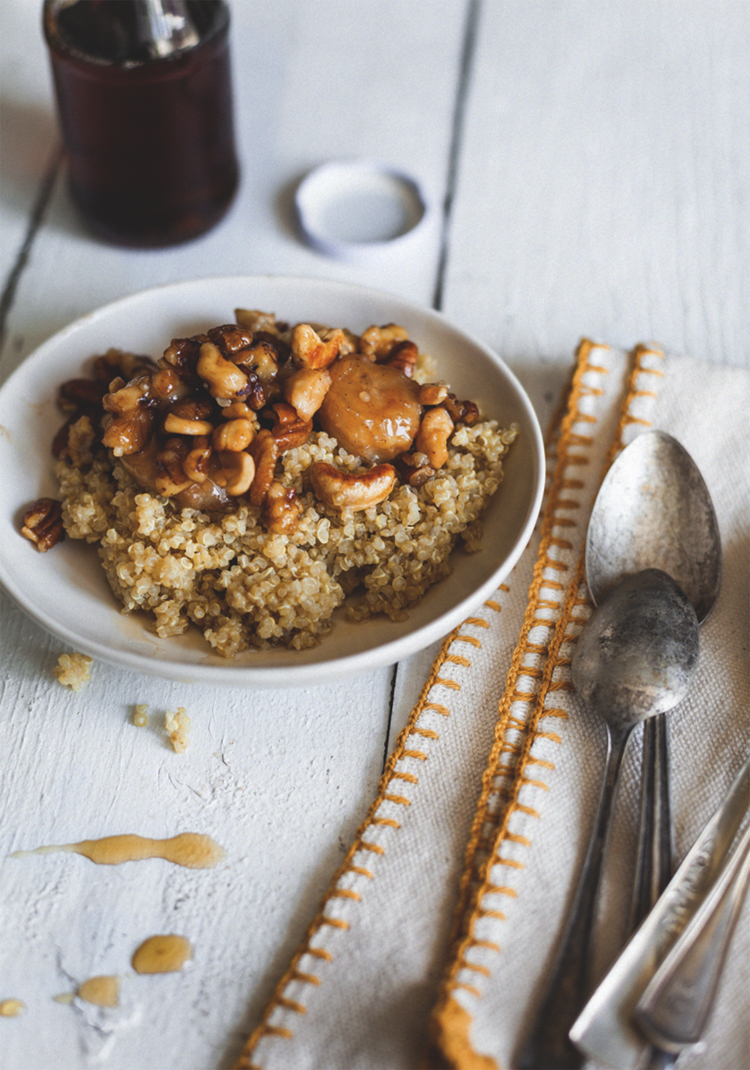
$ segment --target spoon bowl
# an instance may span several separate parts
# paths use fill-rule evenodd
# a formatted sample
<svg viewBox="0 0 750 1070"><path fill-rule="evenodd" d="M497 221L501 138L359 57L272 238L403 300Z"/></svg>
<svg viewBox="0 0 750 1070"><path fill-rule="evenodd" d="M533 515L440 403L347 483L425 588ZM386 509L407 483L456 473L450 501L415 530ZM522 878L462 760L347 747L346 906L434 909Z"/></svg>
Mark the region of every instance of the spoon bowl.
<svg viewBox="0 0 750 1070"><path fill-rule="evenodd" d="M667 711L679 703L688 691L698 661L698 630L695 610L677 583L660 569L646 569L620 583L593 614L579 638L571 668L573 684L585 702L600 711L608 722L633 727L640 721Z"/></svg>
<svg viewBox="0 0 750 1070"><path fill-rule="evenodd" d="M700 624L707 618L717 598L721 580L721 545L718 525L710 494L699 470L689 454L675 438L661 431L649 431L641 434L623 451L611 466L602 484L593 507L587 534L585 557L586 579L594 605L599 605L622 580L647 568L657 568L674 578L692 603Z"/></svg>

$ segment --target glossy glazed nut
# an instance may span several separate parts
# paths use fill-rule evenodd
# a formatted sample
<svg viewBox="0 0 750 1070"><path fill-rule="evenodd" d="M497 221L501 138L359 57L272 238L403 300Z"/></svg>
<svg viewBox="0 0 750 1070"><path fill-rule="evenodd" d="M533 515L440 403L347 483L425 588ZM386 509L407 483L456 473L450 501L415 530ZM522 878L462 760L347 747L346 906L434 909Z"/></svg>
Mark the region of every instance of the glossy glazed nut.
<svg viewBox="0 0 750 1070"><path fill-rule="evenodd" d="M78 378L67 381L60 386L58 393L58 403L62 411L70 413L81 410L86 411L101 411L103 398L107 392L107 388L104 383L89 379Z"/></svg>
<svg viewBox="0 0 750 1070"><path fill-rule="evenodd" d="M104 430L102 441L105 447L112 449L115 455L119 457L139 452L145 448L151 437L154 419L153 411L145 408L136 408L131 412L114 416Z"/></svg>
<svg viewBox="0 0 750 1070"><path fill-rule="evenodd" d="M399 325L391 323L383 326L371 325L362 335L360 341L360 351L373 360L378 360L386 357L396 343L408 340L408 331Z"/></svg>
<svg viewBox="0 0 750 1070"><path fill-rule="evenodd" d="M415 488L420 487L435 475L435 469L430 466L427 456L423 453L416 451L411 451L401 454L394 462L402 481Z"/></svg>
<svg viewBox="0 0 750 1070"><path fill-rule="evenodd" d="M163 401L177 399L185 396L188 389L174 369L169 367L157 369L151 378L151 389L156 398Z"/></svg>
<svg viewBox="0 0 750 1070"><path fill-rule="evenodd" d="M64 539L65 535L62 519L62 502L48 498L41 498L36 501L25 511L21 531L24 536L36 545L37 549L41 552L45 552Z"/></svg>
<svg viewBox="0 0 750 1070"><path fill-rule="evenodd" d="M218 456L221 466L221 474L216 477L216 481L223 486L227 493L233 497L243 495L249 490L255 475L255 463L249 453L244 452L223 451Z"/></svg>
<svg viewBox="0 0 750 1070"><path fill-rule="evenodd" d="M213 431L213 426L211 422L205 420L191 419L175 415L175 413L171 412L166 415L164 422L164 430L169 434L179 434L193 436L209 436Z"/></svg>
<svg viewBox="0 0 750 1070"><path fill-rule="evenodd" d="M405 340L395 344L386 357L382 362L387 366L396 368L409 378L413 377L419 354L417 346L411 340Z"/></svg>
<svg viewBox="0 0 750 1070"><path fill-rule="evenodd" d="M310 477L315 493L321 502L340 511L359 511L384 501L390 494L397 480L396 468L389 464L381 464L364 473L359 474L343 472L327 462L315 462L310 468Z"/></svg>
<svg viewBox="0 0 750 1070"><path fill-rule="evenodd" d="M205 482L208 477L208 467L212 452L211 444L207 436L196 438L192 448L188 453L183 462L183 469L186 476L194 482L199 483Z"/></svg>
<svg viewBox="0 0 750 1070"><path fill-rule="evenodd" d="M252 333L236 324L228 324L211 328L208 332L208 336L211 342L216 345L223 354L231 358L245 350L252 344Z"/></svg>
<svg viewBox="0 0 750 1070"><path fill-rule="evenodd" d="M238 324L253 333L257 331L265 331L271 333L277 333L276 317L274 313L270 313L258 310L251 310L240 308L234 310L236 320Z"/></svg>
<svg viewBox="0 0 750 1070"><path fill-rule="evenodd" d="M438 406L429 410L423 417L415 441L415 449L426 456L428 463L433 469L440 469L448 459L448 441L454 429L454 424L448 412L443 408Z"/></svg>
<svg viewBox="0 0 750 1070"><path fill-rule="evenodd" d="M479 411L477 405L472 401L468 400L462 401L457 398L455 394L449 392L446 398L441 403L451 417L455 424L461 423L471 426L479 419Z"/></svg>
<svg viewBox="0 0 750 1070"><path fill-rule="evenodd" d="M295 489L291 487L286 487L275 479L269 487L262 509L262 518L267 529L275 534L290 534L295 531L302 511L302 505L297 496Z"/></svg>
<svg viewBox="0 0 750 1070"><path fill-rule="evenodd" d="M287 379L284 388L284 395L286 400L296 411L299 417L305 421L310 421L320 407L332 381L330 373L327 369L300 368Z"/></svg>
<svg viewBox="0 0 750 1070"><path fill-rule="evenodd" d="M131 413L143 405L147 399L150 389L150 377L146 375L139 375L123 386L118 385L124 381L116 378L112 385L117 384L117 388L105 394L102 400L102 407L107 411L118 415Z"/></svg>
<svg viewBox="0 0 750 1070"><path fill-rule="evenodd" d="M252 410L245 402L239 401L235 401L227 405L221 407L221 417L226 420L239 419L252 419L254 415Z"/></svg>
<svg viewBox="0 0 750 1070"><path fill-rule="evenodd" d="M183 464L188 452L188 447L184 439L170 437L156 455L156 475L154 479L154 486L158 493L166 497L172 497L188 487L192 481L184 472Z"/></svg>
<svg viewBox="0 0 750 1070"><path fill-rule="evenodd" d="M224 358L216 345L211 342L206 342L201 346L196 368L197 373L207 385L212 396L218 398L239 399L247 393L248 379L244 372L232 362Z"/></svg>
<svg viewBox="0 0 750 1070"><path fill-rule="evenodd" d="M255 476L249 491L250 502L257 507L262 505L274 478L275 468L279 453L278 445L272 433L267 429L262 429L257 435L250 447L250 453L255 463Z"/></svg>
<svg viewBox="0 0 750 1070"><path fill-rule="evenodd" d="M93 362L93 373L96 379L106 384L110 382L115 376L121 376L126 381L141 373L152 373L157 369L154 361L148 356L132 354L111 347L106 353L95 358Z"/></svg>
<svg viewBox="0 0 750 1070"><path fill-rule="evenodd" d="M448 396L449 393L447 385L440 383L427 383L420 386L419 402L426 407L435 406L442 403Z"/></svg>
<svg viewBox="0 0 750 1070"><path fill-rule="evenodd" d="M293 361L297 367L316 368L325 368L331 365L338 355L345 340L344 332L340 329L328 331L322 331L319 335L310 324L299 324L293 329L291 343Z"/></svg>
<svg viewBox="0 0 750 1070"><path fill-rule="evenodd" d="M272 434L277 446L277 456L287 450L299 447L307 441L312 430L313 425L311 420L306 421L301 419L294 408L283 401L272 406L275 421Z"/></svg>
<svg viewBox="0 0 750 1070"><path fill-rule="evenodd" d="M255 426L251 420L244 418L238 418L221 423L213 432L211 443L214 449L218 451L224 451L239 452L245 450L255 437Z"/></svg>
<svg viewBox="0 0 750 1070"><path fill-rule="evenodd" d="M251 366L262 383L265 385L272 381L278 373L279 365L278 353L270 342L263 340L258 340L236 357L238 363L247 366Z"/></svg>

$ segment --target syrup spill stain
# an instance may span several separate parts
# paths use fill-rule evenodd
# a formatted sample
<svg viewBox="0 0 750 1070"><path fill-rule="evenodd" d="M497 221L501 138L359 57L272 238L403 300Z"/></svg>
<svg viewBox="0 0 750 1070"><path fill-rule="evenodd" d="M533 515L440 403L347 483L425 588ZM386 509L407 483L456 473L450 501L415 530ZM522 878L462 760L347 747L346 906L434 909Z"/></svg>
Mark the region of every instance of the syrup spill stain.
<svg viewBox="0 0 750 1070"><path fill-rule="evenodd" d="M25 1003L18 999L11 998L0 1001L0 1016L5 1017L15 1017L23 1014L26 1009Z"/></svg>
<svg viewBox="0 0 750 1070"><path fill-rule="evenodd" d="M188 960L192 958L192 947L189 941L183 937L175 935L156 935L149 938L140 945L132 957L132 967L140 974L148 974L178 972Z"/></svg>
<svg viewBox="0 0 750 1070"><path fill-rule="evenodd" d="M15 851L11 857L23 858L36 854L47 854L59 852L72 852L82 855L97 864L113 865L150 858L160 858L183 867L201 869L214 867L225 858L225 850L209 836L195 833L184 833L168 839L152 839L130 834L111 836L96 840L87 840L70 844L44 846L28 851Z"/></svg>
<svg viewBox="0 0 750 1070"><path fill-rule="evenodd" d="M77 989L76 995L82 1000L100 1007L118 1007L120 983L118 976L101 975L93 977L83 982Z"/></svg>

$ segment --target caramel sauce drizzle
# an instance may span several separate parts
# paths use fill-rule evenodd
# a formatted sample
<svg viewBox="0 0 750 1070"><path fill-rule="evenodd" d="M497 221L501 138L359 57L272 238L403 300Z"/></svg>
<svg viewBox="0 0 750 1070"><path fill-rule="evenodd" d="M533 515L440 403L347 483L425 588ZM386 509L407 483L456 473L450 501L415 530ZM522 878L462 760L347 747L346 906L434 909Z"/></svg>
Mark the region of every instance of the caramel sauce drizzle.
<svg viewBox="0 0 750 1070"><path fill-rule="evenodd" d="M208 835L194 833L184 833L168 839L151 839L132 834L110 836L97 840L86 840L70 844L42 846L33 850L13 852L12 857L23 858L35 854L47 854L59 852L72 852L82 855L98 865L113 865L150 858L160 858L180 866L199 869L215 867L225 856L225 850Z"/></svg>

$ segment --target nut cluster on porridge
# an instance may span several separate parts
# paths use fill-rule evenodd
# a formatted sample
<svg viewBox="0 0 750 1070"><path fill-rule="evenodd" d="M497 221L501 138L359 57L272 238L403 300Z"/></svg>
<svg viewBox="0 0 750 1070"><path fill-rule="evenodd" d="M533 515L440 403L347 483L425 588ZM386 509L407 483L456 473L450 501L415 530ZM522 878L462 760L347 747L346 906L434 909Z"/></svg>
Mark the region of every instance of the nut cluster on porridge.
<svg viewBox="0 0 750 1070"><path fill-rule="evenodd" d="M330 630L332 612L347 599L349 619L362 620L380 612L401 620L430 585L449 573L448 556L460 534L467 550L479 549L481 513L502 479L502 460L518 431L481 418L476 403L457 399L446 383L431 381L431 361L399 325L370 326L361 334L311 323L285 324L270 313L237 309L234 322L192 337L174 339L157 362L113 349L93 360L93 377L70 380L61 386L58 401L69 417L52 444L62 501L39 499L25 513L23 533L45 551L65 536L97 543L108 580L124 611L146 610L158 636L178 635L195 623L216 652L228 658L248 648L282 644L299 649L312 645Z"/></svg>

